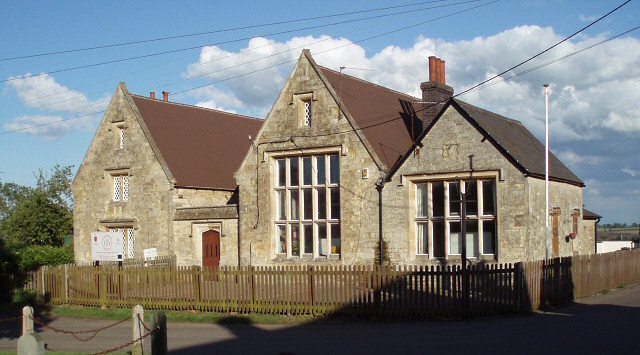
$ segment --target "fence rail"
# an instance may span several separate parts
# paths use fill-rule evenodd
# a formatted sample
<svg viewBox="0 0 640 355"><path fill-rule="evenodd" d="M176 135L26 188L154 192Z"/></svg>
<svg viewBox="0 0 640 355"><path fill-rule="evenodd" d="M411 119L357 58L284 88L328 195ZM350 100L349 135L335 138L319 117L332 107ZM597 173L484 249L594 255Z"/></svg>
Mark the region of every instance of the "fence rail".
<svg viewBox="0 0 640 355"><path fill-rule="evenodd" d="M450 317L512 313L566 302L625 284L640 282L640 251L624 251L616 253L562 258L527 263L471 265L467 270L467 295L463 294L461 266L273 266L203 268L197 267L155 266L151 267L106 265L97 266L81 265L66 265L50 268L43 268L31 275L32 282L25 287L40 291L49 303L94 306L131 307L136 304L152 309L196 310L226 312L288 314L328 314L337 312L355 314L440 316Z"/></svg>

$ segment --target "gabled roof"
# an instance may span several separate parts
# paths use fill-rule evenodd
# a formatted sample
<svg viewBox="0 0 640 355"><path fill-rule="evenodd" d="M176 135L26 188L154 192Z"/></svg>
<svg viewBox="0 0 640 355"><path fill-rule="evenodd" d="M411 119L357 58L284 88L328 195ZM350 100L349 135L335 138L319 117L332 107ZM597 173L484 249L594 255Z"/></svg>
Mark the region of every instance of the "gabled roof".
<svg viewBox="0 0 640 355"><path fill-rule="evenodd" d="M175 185L179 187L222 189L233 190L237 187L233 174L240 165L250 146L249 135L255 136L264 120L221 111L152 99L136 95L130 95L161 155L175 180Z"/></svg>
<svg viewBox="0 0 640 355"><path fill-rule="evenodd" d="M420 101L420 99L344 74L335 71L318 65L322 73L339 97L340 103L343 107L353 118L380 160L384 163L388 171L405 154L412 144L412 138L401 116L404 111L401 100L411 104ZM419 126L414 129L419 132L423 128Z"/></svg>
<svg viewBox="0 0 640 355"><path fill-rule="evenodd" d="M450 105L454 106L469 119L477 124L479 129L492 140L503 153L525 174L539 178L545 176L545 147L521 122L507 118L492 112L474 106L457 99L451 99L443 111ZM582 181L554 155L550 151L549 156L549 177L554 180L570 183L581 186L585 185Z"/></svg>

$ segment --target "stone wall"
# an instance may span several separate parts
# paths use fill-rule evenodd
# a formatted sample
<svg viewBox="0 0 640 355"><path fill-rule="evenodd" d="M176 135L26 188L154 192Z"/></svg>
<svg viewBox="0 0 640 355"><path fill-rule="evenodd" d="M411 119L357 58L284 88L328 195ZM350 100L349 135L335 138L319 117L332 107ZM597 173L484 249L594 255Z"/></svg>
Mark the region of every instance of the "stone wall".
<svg viewBox="0 0 640 355"><path fill-rule="evenodd" d="M496 180L497 225L497 243L495 255L479 256L486 261L510 262L544 258L544 181L525 176L467 121L453 107L449 107L423 140L419 151L408 158L383 190L383 223L384 237L388 244L390 261L394 264L421 264L430 262L441 263L442 259L436 259L429 255L416 255L415 206L415 182L442 179L455 179L466 180L470 177ZM560 220L560 235L566 236L571 226L570 211L582 206L582 192L580 187L562 183L552 182L550 190L552 206L560 207L564 214ZM569 255L573 251L586 253L588 241L576 240L571 243L560 242L560 255ZM451 255L448 261L459 261L459 256ZM470 168L470 156L472 156L473 173Z"/></svg>
<svg viewBox="0 0 640 355"><path fill-rule="evenodd" d="M91 231L107 231L111 228L133 227L134 232L135 257L143 256L143 249L156 247L159 255L172 254L174 247L171 230L172 200L172 186L157 159L149 143L126 98L125 88L122 86L117 89L97 130L72 185L74 200L74 244L76 260L82 262L91 261L90 236ZM129 200L125 202L113 202L113 174L129 174ZM120 128L124 128L124 147L120 149Z"/></svg>
<svg viewBox="0 0 640 355"><path fill-rule="evenodd" d="M240 191L240 223L241 265L286 264L290 263L321 262L340 264L368 264L372 262L378 237L377 228L377 193L374 182L380 176L376 164L347 119L339 113L338 104L311 65L303 56L295 68L268 116L250 152L236 176ZM307 155L330 153L338 153L340 167L341 253L340 258L277 258L275 251L275 202L274 184L275 174L273 157L282 154ZM313 97L312 105L313 111L312 123L309 128L301 124L296 100L301 94ZM362 179L362 171L368 167L370 174L368 179Z"/></svg>

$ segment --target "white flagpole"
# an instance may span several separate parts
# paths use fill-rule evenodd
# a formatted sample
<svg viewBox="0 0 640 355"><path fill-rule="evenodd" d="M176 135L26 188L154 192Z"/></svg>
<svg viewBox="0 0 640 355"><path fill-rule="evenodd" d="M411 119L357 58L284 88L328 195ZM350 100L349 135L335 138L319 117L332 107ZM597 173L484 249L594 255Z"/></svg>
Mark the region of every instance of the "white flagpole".
<svg viewBox="0 0 640 355"><path fill-rule="evenodd" d="M549 256L549 120L548 97L548 84L544 84L545 92L545 260L548 260Z"/></svg>

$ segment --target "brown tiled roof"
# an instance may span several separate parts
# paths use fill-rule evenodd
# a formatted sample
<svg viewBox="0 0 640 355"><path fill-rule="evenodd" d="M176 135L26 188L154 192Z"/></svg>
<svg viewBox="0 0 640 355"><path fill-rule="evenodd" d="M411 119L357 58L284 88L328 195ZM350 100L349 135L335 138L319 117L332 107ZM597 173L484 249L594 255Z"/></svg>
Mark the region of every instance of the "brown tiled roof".
<svg viewBox="0 0 640 355"><path fill-rule="evenodd" d="M480 129L486 132L512 161L514 165L530 176L545 177L545 147L531 132L527 130L521 122L507 118L492 112L474 106L457 99L453 99L449 101L456 106L471 119L477 123ZM582 181L554 155L550 151L549 156L549 173L550 179L572 183L581 186L585 186Z"/></svg>
<svg viewBox="0 0 640 355"><path fill-rule="evenodd" d="M601 218L601 216L591 211L584 208L583 209L583 220L596 220Z"/></svg>
<svg viewBox="0 0 640 355"><path fill-rule="evenodd" d="M344 74L319 66L323 74L338 95L343 105L353 118L378 156L385 165L388 172L411 146L412 142L410 133L400 115L404 110L399 100L403 100L411 104L420 101L420 99ZM417 132L422 131L422 126L415 127Z"/></svg>
<svg viewBox="0 0 640 355"><path fill-rule="evenodd" d="M255 137L264 120L220 111L151 99L136 95L131 95L133 100L171 173L176 181L176 186L181 187L235 189L237 185L233 175L241 163L250 147L249 135Z"/></svg>

